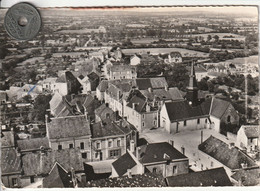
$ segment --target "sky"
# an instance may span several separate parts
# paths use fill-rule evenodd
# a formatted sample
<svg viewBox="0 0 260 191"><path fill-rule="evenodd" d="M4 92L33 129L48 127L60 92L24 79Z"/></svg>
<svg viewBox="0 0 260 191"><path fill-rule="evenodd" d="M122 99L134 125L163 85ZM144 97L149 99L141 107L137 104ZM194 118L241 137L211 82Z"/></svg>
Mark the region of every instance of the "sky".
<svg viewBox="0 0 260 191"><path fill-rule="evenodd" d="M210 0L159 0L161 1L155 0L89 0L91 1L85 0L1 0L1 7L9 7L17 3L22 2L27 2L31 3L37 7L66 7L97 6L121 6L125 5L126 6L133 6L137 5L142 6L149 5L147 6L157 5L155 6L166 5L197 5L201 4L214 5L218 4L229 5L239 4L254 5L260 5L260 1L254 0L214 0L216 1ZM168 10L171 11L195 11L193 10L200 11L205 11L205 10L214 12L233 13L240 13L252 15L255 14L256 16L258 12L257 7L220 7L222 8L214 7L209 7L205 8L195 7L197 8L192 7L188 8L189 7L177 7ZM142 11L150 11L148 10L142 9ZM165 8L161 10L166 11Z"/></svg>

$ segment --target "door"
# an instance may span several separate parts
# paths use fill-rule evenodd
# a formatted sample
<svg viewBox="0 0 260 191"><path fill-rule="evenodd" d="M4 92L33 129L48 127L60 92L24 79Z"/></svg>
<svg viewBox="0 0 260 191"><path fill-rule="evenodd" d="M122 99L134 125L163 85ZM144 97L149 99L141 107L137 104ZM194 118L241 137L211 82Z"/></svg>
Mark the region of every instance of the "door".
<svg viewBox="0 0 260 191"><path fill-rule="evenodd" d="M103 156L101 151L100 154L100 161L103 160Z"/></svg>

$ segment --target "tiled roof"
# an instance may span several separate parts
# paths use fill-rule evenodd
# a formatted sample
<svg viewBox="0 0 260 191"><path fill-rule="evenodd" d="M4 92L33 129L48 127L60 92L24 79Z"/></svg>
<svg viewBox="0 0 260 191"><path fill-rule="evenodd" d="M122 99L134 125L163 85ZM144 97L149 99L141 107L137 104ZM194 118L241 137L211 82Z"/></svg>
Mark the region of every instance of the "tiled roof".
<svg viewBox="0 0 260 191"><path fill-rule="evenodd" d="M155 100L154 99L154 98L161 100L171 100L175 101L176 100L183 100L183 98L179 90L177 90L179 89L175 87L173 88L169 88L169 90L161 89L155 89L151 92L150 92L147 90L140 90L144 96L148 98L151 101Z"/></svg>
<svg viewBox="0 0 260 191"><path fill-rule="evenodd" d="M196 117L202 116L206 115L203 112L203 111L200 106L195 107L191 107L188 103L188 101L184 100L182 101L166 102L165 104L168 115L171 121L174 121L183 120Z"/></svg>
<svg viewBox="0 0 260 191"><path fill-rule="evenodd" d="M221 168L218 168L207 170L196 172L185 174L175 176L167 177L166 179L168 186L173 187L185 187L212 186L232 186L232 184L224 168L220 167Z"/></svg>
<svg viewBox="0 0 260 191"><path fill-rule="evenodd" d="M71 175L70 177L67 172L59 163L55 163L48 175L43 180L43 188L66 188L73 187Z"/></svg>
<svg viewBox="0 0 260 191"><path fill-rule="evenodd" d="M119 176L120 176L124 175L127 171L129 169L133 168L136 164L136 163L129 153L127 152L115 161L112 164L112 165L116 171Z"/></svg>
<svg viewBox="0 0 260 191"><path fill-rule="evenodd" d="M108 80L102 80L98 86L97 89L101 92L105 92L108 87Z"/></svg>
<svg viewBox="0 0 260 191"><path fill-rule="evenodd" d="M145 111L146 101L143 99L135 95L135 96L132 97L129 101L127 105L129 107L133 108L133 104L135 104L135 110L138 112L143 112Z"/></svg>
<svg viewBox="0 0 260 191"><path fill-rule="evenodd" d="M69 172L71 171L71 167L73 167L75 171L80 171L84 170L83 162L82 159L80 151L77 149L65 149L61 150L57 150L47 151L43 153L38 152L36 153L28 153L23 156L22 155L22 159L24 174L26 176L45 174L49 173L56 161L57 162L59 163L63 166L65 170Z"/></svg>
<svg viewBox="0 0 260 191"><path fill-rule="evenodd" d="M230 103L231 102L225 101L220 99L212 98L211 112L210 114L218 118L221 118L225 112L228 107L229 107Z"/></svg>
<svg viewBox="0 0 260 191"><path fill-rule="evenodd" d="M229 149L229 145L216 138L212 136L209 137L209 138L198 146L199 150L207 154L226 166L231 169L238 169L242 168L241 165L243 163L247 164L247 167L252 167L256 166L254 160L237 148L236 147L230 148Z"/></svg>
<svg viewBox="0 0 260 191"><path fill-rule="evenodd" d="M87 120L85 115L76 115L78 116L73 116L57 118L52 118L52 120L47 126L48 131L48 135L50 139L69 138L71 138L85 136L91 135L89 123Z"/></svg>
<svg viewBox="0 0 260 191"><path fill-rule="evenodd" d="M27 139L23 140L17 140L17 143L18 147L21 151L30 150L40 150L41 147L45 148L49 148L49 142L47 137L42 138Z"/></svg>
<svg viewBox="0 0 260 191"><path fill-rule="evenodd" d="M113 72L118 72L125 71L123 72L128 71L133 71L134 70L135 72L135 67L130 65L114 65L110 67L109 70Z"/></svg>
<svg viewBox="0 0 260 191"><path fill-rule="evenodd" d="M74 111L72 107L69 103L66 98L61 95L57 92L53 95L53 96L50 102L49 101L51 113L56 117L63 117L67 116L74 115Z"/></svg>
<svg viewBox="0 0 260 191"><path fill-rule="evenodd" d="M1 171L2 175L9 173L20 172L21 172L21 161L19 156L17 156L17 151L13 148L4 148L6 149L1 149Z"/></svg>
<svg viewBox="0 0 260 191"><path fill-rule="evenodd" d="M112 109L106 106L106 104L102 104L102 105L98 107L95 111L95 113L99 118L100 116L101 120L105 120L107 116L105 115L109 114L109 117L113 120L117 119L116 118L115 114Z"/></svg>
<svg viewBox="0 0 260 191"><path fill-rule="evenodd" d="M166 142L162 142L158 143L152 143L147 145L145 151L144 149L143 155L140 160L141 163L149 163L162 162L168 160L172 160L183 159L188 160L188 158L176 149L173 146ZM166 159L164 157L165 153L170 158ZM142 155L142 153L139 154Z"/></svg>
<svg viewBox="0 0 260 191"><path fill-rule="evenodd" d="M0 100L4 100L7 99L7 93L4 91L0 91Z"/></svg>
<svg viewBox="0 0 260 191"><path fill-rule="evenodd" d="M260 175L259 177L260 172L260 168L258 167L259 168L247 169L240 169L240 170L235 172L231 177L237 181L239 181L241 180L243 185L246 186L254 186L258 185L259 187L260 181Z"/></svg>
<svg viewBox="0 0 260 191"><path fill-rule="evenodd" d="M164 187L166 186L164 178L160 175L153 173L144 173L146 174L139 175L135 175L131 178L130 178L127 176L125 176L117 178L111 178L96 180L89 181L85 186L86 187L131 187Z"/></svg>
<svg viewBox="0 0 260 191"><path fill-rule="evenodd" d="M110 119L105 119L104 121L93 124L91 127L92 138L104 137L109 136L116 136L123 135L130 132L132 130L128 127L123 127L118 124Z"/></svg>
<svg viewBox="0 0 260 191"><path fill-rule="evenodd" d="M248 138L259 138L260 136L260 126L258 125L245 125L240 128L243 128L245 133Z"/></svg>
<svg viewBox="0 0 260 191"><path fill-rule="evenodd" d="M2 131L1 134L1 148L6 147L14 147L14 135L13 131Z"/></svg>

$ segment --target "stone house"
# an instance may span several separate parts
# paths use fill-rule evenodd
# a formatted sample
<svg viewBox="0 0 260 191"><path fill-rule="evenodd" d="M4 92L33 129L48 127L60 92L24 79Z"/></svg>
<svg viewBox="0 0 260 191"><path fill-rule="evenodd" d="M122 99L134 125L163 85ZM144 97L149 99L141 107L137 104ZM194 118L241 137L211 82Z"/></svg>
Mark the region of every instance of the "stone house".
<svg viewBox="0 0 260 191"><path fill-rule="evenodd" d="M248 153L253 151L257 151L259 150L260 138L260 126L258 125L245 125L241 126L237 133L237 135L236 146L240 147L242 149L246 149L246 150Z"/></svg>
<svg viewBox="0 0 260 191"><path fill-rule="evenodd" d="M136 148L136 150L133 148L131 149L124 155L112 164L112 177L115 177L134 174L155 173L162 175L164 177L174 176L182 174L188 173L189 169L189 162L188 158L177 150L170 144L166 142L161 142L159 143L153 143ZM122 158L127 160L130 163L126 163Z"/></svg>
<svg viewBox="0 0 260 191"><path fill-rule="evenodd" d="M140 64L141 62L141 58L135 54L136 55L131 56L130 61L130 65L135 66Z"/></svg>
<svg viewBox="0 0 260 191"><path fill-rule="evenodd" d="M198 147L199 151L198 154L198 158L199 158L196 162L196 164L201 170L210 169L218 167L224 167L229 177L235 172L241 169L246 169L248 168L257 167L257 165L253 159L232 144L228 144L212 136L211 135L208 139L201 143Z"/></svg>

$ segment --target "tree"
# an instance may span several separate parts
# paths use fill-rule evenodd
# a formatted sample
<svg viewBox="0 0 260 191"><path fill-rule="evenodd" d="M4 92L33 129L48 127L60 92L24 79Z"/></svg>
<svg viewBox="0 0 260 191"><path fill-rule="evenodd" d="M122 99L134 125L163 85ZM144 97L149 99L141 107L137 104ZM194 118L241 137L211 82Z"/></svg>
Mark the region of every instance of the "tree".
<svg viewBox="0 0 260 191"><path fill-rule="evenodd" d="M43 121L43 122L45 121L45 117L46 111L49 107L49 103L51 99L51 95L38 95L36 98L34 103L33 116L32 118L36 121Z"/></svg>
<svg viewBox="0 0 260 191"><path fill-rule="evenodd" d="M215 40L215 42L218 42L219 41L219 37L220 36L216 35L213 37Z"/></svg>
<svg viewBox="0 0 260 191"><path fill-rule="evenodd" d="M207 42L209 42L212 38L211 34L210 36L209 34L207 37Z"/></svg>

